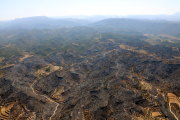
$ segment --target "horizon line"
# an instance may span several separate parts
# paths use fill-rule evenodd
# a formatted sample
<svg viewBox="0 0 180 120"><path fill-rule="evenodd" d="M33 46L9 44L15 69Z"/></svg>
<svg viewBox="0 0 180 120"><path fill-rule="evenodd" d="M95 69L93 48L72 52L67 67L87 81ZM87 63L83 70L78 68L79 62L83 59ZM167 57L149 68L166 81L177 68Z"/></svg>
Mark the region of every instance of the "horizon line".
<svg viewBox="0 0 180 120"><path fill-rule="evenodd" d="M113 14L109 15L108 14L106 15L99 14L95 15L96 14L92 15L69 15L55 16L50 16L42 15L32 16L22 17L18 17L13 19L1 20L0 21L11 21L17 19L29 18L36 17L46 17L50 18L57 17L71 17L80 16L84 17L99 16L117 16L121 17L130 16L139 16L137 15L141 16L145 15L150 16L167 15L169 16L174 15L178 13L180 13L180 12L175 12L177 13L169 14L134 14L120 15L115 15L117 14L111 15Z"/></svg>

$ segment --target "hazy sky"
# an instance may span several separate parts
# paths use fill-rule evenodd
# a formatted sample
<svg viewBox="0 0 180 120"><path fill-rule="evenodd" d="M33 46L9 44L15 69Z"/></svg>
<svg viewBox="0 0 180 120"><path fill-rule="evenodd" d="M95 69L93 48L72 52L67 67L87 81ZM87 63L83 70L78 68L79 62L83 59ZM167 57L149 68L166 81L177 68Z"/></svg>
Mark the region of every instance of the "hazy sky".
<svg viewBox="0 0 180 120"><path fill-rule="evenodd" d="M180 0L0 0L0 20L6 20L25 17L38 16L57 16L78 15L119 15L138 14L169 14L173 14L179 12L180 12Z"/></svg>

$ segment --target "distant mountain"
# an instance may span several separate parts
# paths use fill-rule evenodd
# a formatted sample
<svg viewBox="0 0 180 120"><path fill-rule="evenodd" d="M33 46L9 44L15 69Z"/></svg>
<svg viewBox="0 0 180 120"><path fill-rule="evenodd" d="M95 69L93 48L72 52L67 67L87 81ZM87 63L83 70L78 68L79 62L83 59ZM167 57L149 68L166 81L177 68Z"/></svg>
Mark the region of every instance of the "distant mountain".
<svg viewBox="0 0 180 120"><path fill-rule="evenodd" d="M49 18L45 16L37 16L35 17L19 18L11 21L5 22L0 22L0 29L4 28L9 29L35 29L33 28L42 29L51 29L65 27L71 27L84 25L84 23L83 22L79 20L79 21L77 20L75 21L67 19L55 19ZM88 24L87 22L86 24Z"/></svg>
<svg viewBox="0 0 180 120"><path fill-rule="evenodd" d="M82 25L87 25L91 23L93 22L89 22L91 21L85 19L81 19L69 18L63 18L60 20L63 20L76 23Z"/></svg>
<svg viewBox="0 0 180 120"><path fill-rule="evenodd" d="M36 17L31 17L21 18L17 18L12 21L12 23L18 23L29 22L33 22L38 23L51 21L51 19L45 16L34 16Z"/></svg>
<svg viewBox="0 0 180 120"><path fill-rule="evenodd" d="M115 29L125 29L134 30L142 33L155 34L167 34L172 35L178 37L180 37L180 22L176 22L160 21L141 20L131 19L119 18L116 18L112 19L107 19L97 22L88 25L91 27L98 27L96 28L103 27L107 27Z"/></svg>
<svg viewBox="0 0 180 120"><path fill-rule="evenodd" d="M76 19L82 19L87 20L92 23L92 22L96 22L104 19L113 18L120 18L124 16L112 15L94 15L90 16L80 15L76 15L74 16L66 16L52 17L50 18L61 19L65 19L69 18Z"/></svg>
<svg viewBox="0 0 180 120"><path fill-rule="evenodd" d="M160 20L175 21L180 21L180 13L176 13L172 15L165 15L167 14L159 15L128 15L124 17L126 18L130 18L139 19L143 19L156 20Z"/></svg>
<svg viewBox="0 0 180 120"><path fill-rule="evenodd" d="M124 16L116 15L96 15L88 16L82 15L68 16L52 17L53 18L59 19L66 18L81 19L85 19L91 22L96 22L104 19L113 18L126 18L141 19L156 20L160 20L175 21L180 21L180 13L176 13L172 15L161 14L163 15L128 15Z"/></svg>

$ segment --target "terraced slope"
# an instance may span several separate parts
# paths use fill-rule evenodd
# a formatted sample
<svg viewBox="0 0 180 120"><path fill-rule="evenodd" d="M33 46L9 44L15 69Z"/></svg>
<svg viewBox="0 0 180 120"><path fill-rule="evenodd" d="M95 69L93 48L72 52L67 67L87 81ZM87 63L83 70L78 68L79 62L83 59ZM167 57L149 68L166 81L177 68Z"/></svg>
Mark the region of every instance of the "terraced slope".
<svg viewBox="0 0 180 120"><path fill-rule="evenodd" d="M12 103L7 104L9 105L1 106L0 109L0 119L7 120L11 110L15 103L14 102Z"/></svg>

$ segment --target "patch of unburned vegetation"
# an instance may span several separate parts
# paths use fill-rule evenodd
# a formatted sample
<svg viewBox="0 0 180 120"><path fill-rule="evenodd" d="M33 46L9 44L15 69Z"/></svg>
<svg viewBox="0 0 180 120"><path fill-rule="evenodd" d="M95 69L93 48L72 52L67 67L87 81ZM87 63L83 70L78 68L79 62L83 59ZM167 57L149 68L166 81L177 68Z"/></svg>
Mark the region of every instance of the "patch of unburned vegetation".
<svg viewBox="0 0 180 120"><path fill-rule="evenodd" d="M151 90L152 88L150 84L146 82L142 81L139 83L139 87L144 90Z"/></svg>
<svg viewBox="0 0 180 120"><path fill-rule="evenodd" d="M159 112L153 112L152 115L154 117L162 116L163 115Z"/></svg>
<svg viewBox="0 0 180 120"><path fill-rule="evenodd" d="M63 86L59 86L58 89L57 87L51 97L55 99L60 103L64 101L64 97L63 99L62 94L64 91L64 87Z"/></svg>
<svg viewBox="0 0 180 120"><path fill-rule="evenodd" d="M4 57L0 57L0 63L6 58Z"/></svg>
<svg viewBox="0 0 180 120"><path fill-rule="evenodd" d="M139 117L135 117L135 120L163 120L164 118L165 117L157 116L155 117L151 114L153 114L150 110L146 110L147 114L145 116L141 115ZM156 113L155 112L155 114L156 114Z"/></svg>
<svg viewBox="0 0 180 120"><path fill-rule="evenodd" d="M175 37L167 34L160 34L156 36L158 36L167 38L171 39L180 40L180 38Z"/></svg>
<svg viewBox="0 0 180 120"><path fill-rule="evenodd" d="M12 35L10 35L6 38L10 38L16 35L14 34Z"/></svg>
<svg viewBox="0 0 180 120"><path fill-rule="evenodd" d="M177 47L172 47L172 50L175 51L179 51L179 48Z"/></svg>
<svg viewBox="0 0 180 120"><path fill-rule="evenodd" d="M14 66L14 64L7 64L5 65L0 68L1 69L3 69L9 67Z"/></svg>
<svg viewBox="0 0 180 120"><path fill-rule="evenodd" d="M109 41L114 42L116 41L113 39L108 39Z"/></svg>
<svg viewBox="0 0 180 120"><path fill-rule="evenodd" d="M36 75L40 78L44 77L55 71L63 69L63 67L61 66L55 66L51 64L47 64L46 66L36 66L35 69L36 71Z"/></svg>
<svg viewBox="0 0 180 120"><path fill-rule="evenodd" d="M32 57L33 55L26 53L25 52L24 57L20 58L19 61L23 61L25 59L29 57Z"/></svg>
<svg viewBox="0 0 180 120"><path fill-rule="evenodd" d="M134 47L126 45L119 45L120 48L131 51L140 53L141 54L147 54L147 52L145 50L141 49L138 50L138 47Z"/></svg>
<svg viewBox="0 0 180 120"><path fill-rule="evenodd" d="M7 71L0 71L0 78L4 76L5 75Z"/></svg>

